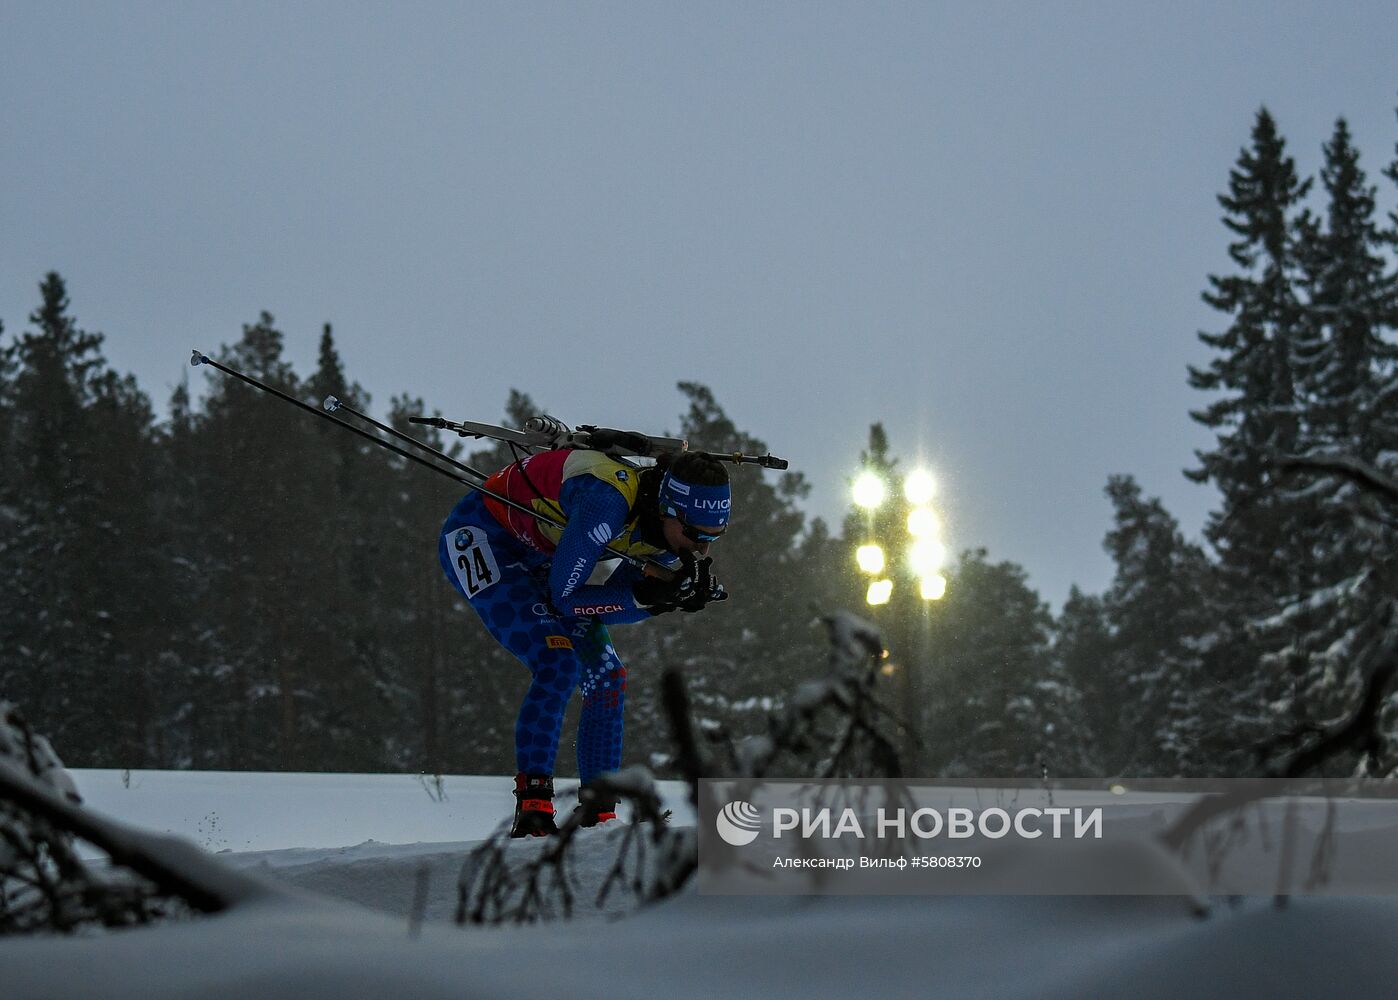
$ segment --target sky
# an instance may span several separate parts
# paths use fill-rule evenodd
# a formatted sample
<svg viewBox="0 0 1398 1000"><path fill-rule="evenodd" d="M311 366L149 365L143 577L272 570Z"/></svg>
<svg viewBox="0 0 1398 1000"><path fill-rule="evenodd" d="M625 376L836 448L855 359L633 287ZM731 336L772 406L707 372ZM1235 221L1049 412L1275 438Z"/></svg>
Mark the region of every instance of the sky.
<svg viewBox="0 0 1398 1000"><path fill-rule="evenodd" d="M299 372L312 371L322 324L331 322L349 375L373 393L375 413L406 391L452 419L497 420L513 386L565 421L674 432L685 407L678 381L707 383L730 416L809 478L808 513L839 524L870 424L881 421L905 467L926 463L937 474L949 548L979 547L1023 566L1042 597L1058 606L1074 583L1092 593L1109 586L1107 475L1130 472L1197 537L1216 494L1181 475L1211 436L1187 416L1206 399L1186 384L1186 366L1210 360L1195 333L1222 323L1198 298L1208 275L1230 269L1217 197L1262 105L1271 109L1303 174L1315 173L1337 116L1347 117L1385 211L1398 195L1380 175L1398 141L1398 11L1391 2L1317 3L297 3L0 3L0 316L8 336L26 328L45 271L63 274L79 324L106 334L106 357L162 403L187 374L191 349L213 353L266 310L275 316Z"/></svg>

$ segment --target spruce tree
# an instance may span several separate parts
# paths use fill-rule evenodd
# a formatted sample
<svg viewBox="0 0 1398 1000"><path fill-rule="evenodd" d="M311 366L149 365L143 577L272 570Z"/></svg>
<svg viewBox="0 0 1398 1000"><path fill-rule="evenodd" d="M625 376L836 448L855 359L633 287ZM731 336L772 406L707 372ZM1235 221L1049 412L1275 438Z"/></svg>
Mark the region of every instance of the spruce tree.
<svg viewBox="0 0 1398 1000"><path fill-rule="evenodd" d="M310 484L304 473L310 459L307 418L264 393L220 374L211 373L197 445L207 458L200 483L207 529L204 541L213 562L209 616L229 631L221 671L227 676L232 698L213 744L225 750L230 766L242 768L293 769L304 766L300 746L300 710L313 695L304 675L311 651L301 626L309 617L311 596L304 582L305 564L327 554L308 550L308 526L318 513L310 497ZM264 311L255 323L245 325L241 339L220 351L220 361L290 395L300 395L299 381L282 355L284 338L271 315Z"/></svg>
<svg viewBox="0 0 1398 1000"><path fill-rule="evenodd" d="M1084 593L1074 584L1055 623L1054 658L1066 682L1078 693L1080 715L1077 742L1085 769L1083 776L1121 774L1124 757L1121 747L1127 736L1122 723L1123 685L1114 668L1113 639L1102 597Z"/></svg>
<svg viewBox="0 0 1398 1000"><path fill-rule="evenodd" d="M1250 147L1244 149L1230 174L1229 193L1219 196L1225 226L1238 237L1228 248L1238 273L1210 276L1204 300L1229 318L1228 328L1216 334L1200 332L1199 339L1219 353L1206 367L1188 369L1192 387L1222 395L1192 417L1218 434L1215 448L1197 453L1201 467L1186 474L1197 481L1212 481L1222 493L1222 508L1211 516L1206 532L1236 593L1250 595L1253 609L1266 608L1276 593L1293 591L1297 549L1296 514L1275 492L1275 471L1278 458L1293 453L1301 437L1300 415L1292 366L1293 350L1304 329L1304 312L1294 287L1299 268L1295 229L1299 207L1311 184L1299 179L1272 116L1263 108L1257 115Z"/></svg>
<svg viewBox="0 0 1398 1000"><path fill-rule="evenodd" d="M1305 292L1306 337L1297 345L1297 381L1305 407L1298 453L1347 456L1374 467L1398 452L1398 423L1394 417L1398 349L1391 340L1398 300L1398 279L1384 255L1384 236L1377 219L1376 190L1368 184L1346 122L1340 118L1325 149L1321 178L1328 201L1323 223L1308 219L1303 229L1300 284ZM1284 646L1285 653L1268 659L1287 672L1287 681L1273 703L1280 727L1307 728L1348 711L1372 665L1372 657L1398 629L1398 533L1380 503L1349 480L1309 475L1292 480L1284 494L1290 504L1307 512L1310 525L1307 584L1260 624L1261 634Z"/></svg>
<svg viewBox="0 0 1398 1000"><path fill-rule="evenodd" d="M1051 617L1046 606L1028 584L1024 569L1010 562L991 563L984 549L964 552L950 576L948 589L931 620L932 655L926 680L927 719L923 771L950 777L1040 778L1043 774L1072 775L1083 766L1076 743L1076 696L1050 658Z"/></svg>
<svg viewBox="0 0 1398 1000"><path fill-rule="evenodd" d="M16 340L3 365L14 373L6 382L6 514L14 529L4 533L0 604L7 608L0 629L0 687L24 706L28 715L62 742L69 757L80 762L121 760L138 766L149 761L153 731L146 686L154 683L149 666L155 659L154 631L160 594L149 515L151 410L135 382L112 373L101 353L103 335L81 329L72 315L64 279L51 271L40 284L41 304L29 318L33 329Z"/></svg>
<svg viewBox="0 0 1398 1000"><path fill-rule="evenodd" d="M1185 541L1175 520L1156 498L1144 499L1139 486L1131 476L1112 476L1106 490L1115 510L1115 523L1104 544L1116 563L1115 579L1103 602L1111 633L1111 654L1104 667L1121 700L1114 737L1105 741L1110 769L1113 773L1163 775L1201 772L1211 761L1210 743L1217 730L1216 708L1219 695L1207 685L1201 651L1212 622L1208 599L1211 571L1203 551Z"/></svg>
<svg viewBox="0 0 1398 1000"><path fill-rule="evenodd" d="M218 470L219 456L204 449L187 378L171 392L167 420L159 431L159 489L152 495L170 587L168 608L170 625L161 655L166 683L161 693L162 767L212 769L237 766L219 740L228 730L227 718L238 699L225 666L230 660L229 647L239 642L237 621L222 621L210 612L228 582L220 544L210 544L215 537L211 517L212 488L208 484Z"/></svg>
<svg viewBox="0 0 1398 1000"><path fill-rule="evenodd" d="M321 767L344 771L384 768L390 734L383 731L386 693L394 689L396 680L387 670L387 646L396 640L391 626L375 610L402 602L402 596L386 594L378 584L381 564L379 511L393 503L392 493L374 492L375 472L382 469L385 453L367 441L325 421L311 419L284 409L282 415L298 433L285 443L302 442L303 523L299 539L303 592L307 595L306 616L296 629L310 653L304 663L303 683L306 693L300 700L297 737L301 753ZM303 400L319 408L330 395L359 411L368 411L370 400L366 390L348 380L329 322L322 327L316 369L303 385Z"/></svg>
<svg viewBox="0 0 1398 1000"><path fill-rule="evenodd" d="M470 607L445 578L437 555L442 523L467 489L392 455L383 464L395 500L382 515L382 533L389 552L383 585L392 619L396 683L401 686L401 716L396 728L406 766L430 773L508 773L514 770L513 737L515 718L530 677L524 665L494 641ZM427 413L423 400L404 394L392 399L389 423L395 428L454 458L461 452L459 443L448 444L440 431L407 421L409 416ZM517 427L537 412L526 394L512 390L505 423ZM512 458L491 449L468 456L467 463L487 474Z"/></svg>
<svg viewBox="0 0 1398 1000"><path fill-rule="evenodd" d="M1295 358L1307 335L1307 316L1297 288L1302 271L1300 239L1308 224L1300 206L1312 182L1300 179L1272 117L1264 107L1257 115L1250 146L1244 149L1230 175L1228 193L1219 197L1225 226L1237 237L1228 247L1237 272L1210 276L1204 300L1228 318L1228 326L1219 333L1200 332L1199 338L1218 353L1205 368L1189 367L1190 385L1216 395L1211 404L1191 416L1217 433L1215 447L1198 453L1199 467L1186 473L1192 480L1213 482L1221 494L1221 507L1211 514L1204 532L1217 553L1220 605L1213 614L1221 629L1209 642L1220 658L1214 665L1215 680L1251 719L1277 698L1297 660L1285 636L1258 638L1247 626L1272 615L1280 604L1306 592L1315 579L1308 554L1313 540L1308 512L1280 487L1280 463L1304 442L1303 398L1297 384ZM1262 664L1262 656L1281 655L1286 662Z"/></svg>

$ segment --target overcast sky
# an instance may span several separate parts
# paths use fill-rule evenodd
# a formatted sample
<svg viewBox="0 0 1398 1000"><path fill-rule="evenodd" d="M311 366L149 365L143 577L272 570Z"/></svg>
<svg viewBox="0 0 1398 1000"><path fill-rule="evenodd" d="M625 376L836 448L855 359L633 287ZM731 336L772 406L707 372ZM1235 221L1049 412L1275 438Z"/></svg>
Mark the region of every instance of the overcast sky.
<svg viewBox="0 0 1398 1000"><path fill-rule="evenodd" d="M1194 332L1220 322L1198 299L1207 273L1228 268L1216 197L1262 103L1272 110L1303 172L1314 172L1337 115L1347 116L1386 210L1396 193L1379 175L1398 139L1398 7L1376 3L815 3L477 4L0 3L0 317L10 335L25 327L44 271L63 273L80 323L107 333L106 355L162 402L186 372L191 348L213 352L265 309L275 314L299 371L312 370L321 323L332 321L349 373L374 394L376 412L405 390L456 419L498 420L510 386L567 420L673 431L684 406L677 381L706 382L740 427L763 438L814 483L807 510L838 523L869 423L882 420L905 463L926 459L940 476L950 547L980 546L1023 565L1043 597L1057 606L1073 581L1094 592L1108 585L1106 476L1130 471L1196 535L1215 495L1180 475L1209 437L1186 414L1203 400L1186 385L1185 365L1209 359Z"/></svg>

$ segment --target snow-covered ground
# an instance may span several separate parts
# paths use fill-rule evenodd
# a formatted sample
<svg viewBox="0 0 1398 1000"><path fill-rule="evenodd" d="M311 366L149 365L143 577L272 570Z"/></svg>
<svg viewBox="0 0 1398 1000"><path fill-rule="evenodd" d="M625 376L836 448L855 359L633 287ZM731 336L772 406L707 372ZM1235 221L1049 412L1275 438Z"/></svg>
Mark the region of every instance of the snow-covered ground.
<svg viewBox="0 0 1398 1000"><path fill-rule="evenodd" d="M116 819L157 832L185 837L237 868L304 889L407 918L425 878L425 920L450 920L456 908L456 881L466 855L511 816L514 802L511 777L445 776L440 779L408 775L87 770L74 768L71 773L88 807ZM681 783L664 782L660 786L676 825L693 825L694 816ZM611 856L597 844L577 871L582 881L601 880ZM561 815L570 811L575 800L576 782L559 781L557 803ZM615 913L624 905L618 899L602 910L585 910L582 915ZM537 844L510 845L523 856L539 849ZM582 833L585 839L605 838L607 830Z"/></svg>
<svg viewBox="0 0 1398 1000"><path fill-rule="evenodd" d="M616 920L588 919L507 929L460 929L446 919L455 903L455 876L467 851L509 811L508 778L446 778L440 801L411 776L225 775L178 773L74 772L90 807L139 825L190 837L245 872L255 872L279 889L221 916L152 928L75 938L31 937L0 940L0 997L94 997L364 998L373 997L735 997L1390 997L1398 990L1398 904L1389 899L1294 898L1281 908L1268 900L1218 901L1202 916L1182 883L1179 897L705 897L692 893ZM585 831L579 843L581 882L596 878L609 864L618 830ZM426 923L417 928L408 918L413 892L426 878ZM520 855L542 848L532 842L509 845ZM1131 863L1154 863L1146 852Z"/></svg>
<svg viewBox="0 0 1398 1000"><path fill-rule="evenodd" d="M141 827L186 837L210 852L249 852L312 847L333 848L354 846L370 841L386 844L449 843L484 840L513 811L512 777L444 776L416 775L108 770L104 769L69 769L88 808ZM694 817L679 783L661 783L677 822L691 824ZM559 809L571 809L577 783L558 781Z"/></svg>

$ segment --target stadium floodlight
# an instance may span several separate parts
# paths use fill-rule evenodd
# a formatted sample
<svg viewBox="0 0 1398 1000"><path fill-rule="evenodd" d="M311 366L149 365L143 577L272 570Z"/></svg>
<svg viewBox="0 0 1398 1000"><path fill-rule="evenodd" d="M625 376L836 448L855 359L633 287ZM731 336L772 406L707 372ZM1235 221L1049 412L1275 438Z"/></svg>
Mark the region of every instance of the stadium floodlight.
<svg viewBox="0 0 1398 1000"><path fill-rule="evenodd" d="M886 561L884 551L881 546L871 543L860 545L856 551L856 561L861 571L870 574L878 574L883 571Z"/></svg>
<svg viewBox="0 0 1398 1000"><path fill-rule="evenodd" d="M923 577L920 587L921 597L925 600L939 600L945 595L947 584L946 578L940 574Z"/></svg>
<svg viewBox="0 0 1398 1000"><path fill-rule="evenodd" d="M943 567L946 553L945 547L938 541L928 538L922 538L914 542L908 549L908 564L915 574L921 577L930 577Z"/></svg>
<svg viewBox="0 0 1398 1000"><path fill-rule="evenodd" d="M893 588L893 581L889 579L881 579L873 582L869 585L866 596L866 602L871 606L886 605L890 599Z"/></svg>
<svg viewBox="0 0 1398 1000"><path fill-rule="evenodd" d="M919 507L909 512L907 520L907 529L910 535L916 538L937 538L941 530L940 520L935 512L929 508Z"/></svg>
<svg viewBox="0 0 1398 1000"><path fill-rule="evenodd" d="M936 493L936 482L931 473L924 469L917 469L910 473L904 481L904 492L908 501L915 505L922 505L928 503Z"/></svg>
<svg viewBox="0 0 1398 1000"><path fill-rule="evenodd" d="M853 485L853 500L856 505L869 510L877 508L885 498L886 492L886 486L882 478L872 472L867 471L860 474L856 479Z"/></svg>

